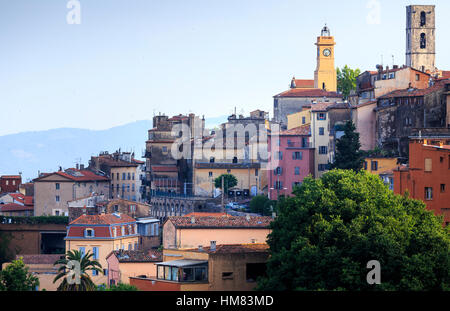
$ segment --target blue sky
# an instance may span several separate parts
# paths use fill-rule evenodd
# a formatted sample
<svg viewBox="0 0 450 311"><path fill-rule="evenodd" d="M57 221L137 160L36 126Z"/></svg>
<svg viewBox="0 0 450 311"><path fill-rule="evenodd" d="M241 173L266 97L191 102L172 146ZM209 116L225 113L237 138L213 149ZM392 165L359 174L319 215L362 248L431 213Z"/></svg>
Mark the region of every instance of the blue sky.
<svg viewBox="0 0 450 311"><path fill-rule="evenodd" d="M257 108L272 111L272 96L285 90L292 76L312 79L316 63L315 41L324 23L328 24L336 41L336 67L347 65L365 70L373 70L384 54L384 65L392 65L392 54L396 64L403 65L405 49L405 6L409 4L436 4L437 24L437 67L450 70L450 58L444 58L450 48L450 42L443 31L450 28L450 1L327 0L317 1L283 0L229 0L225 1L211 0L159 0L81 0L81 25L71 25L66 22L68 0L0 0L0 135L27 131L66 127L104 129L138 120L151 119L154 113L174 114L191 112L212 117L230 114L236 105L238 112L246 113ZM374 11L368 7L374 2L380 5L379 23L368 22L368 15Z"/></svg>

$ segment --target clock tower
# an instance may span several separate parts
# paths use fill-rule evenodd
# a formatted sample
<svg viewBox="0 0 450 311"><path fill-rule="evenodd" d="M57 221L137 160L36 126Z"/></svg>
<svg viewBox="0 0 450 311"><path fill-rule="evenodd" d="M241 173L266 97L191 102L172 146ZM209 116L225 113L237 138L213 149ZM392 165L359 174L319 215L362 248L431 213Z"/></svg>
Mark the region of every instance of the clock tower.
<svg viewBox="0 0 450 311"><path fill-rule="evenodd" d="M317 43L315 43L317 47L317 67L315 73L314 80L314 84L315 88L322 89L332 92L337 92L337 76L335 67L334 56L334 48L336 44L333 37L331 36L329 28L325 25L321 32L321 36L317 38Z"/></svg>

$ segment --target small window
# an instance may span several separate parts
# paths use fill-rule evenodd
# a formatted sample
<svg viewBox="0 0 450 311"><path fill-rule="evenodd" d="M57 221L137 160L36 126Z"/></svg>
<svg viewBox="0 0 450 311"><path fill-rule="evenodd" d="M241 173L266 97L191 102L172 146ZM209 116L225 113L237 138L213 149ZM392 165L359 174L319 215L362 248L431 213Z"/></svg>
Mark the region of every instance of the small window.
<svg viewBox="0 0 450 311"><path fill-rule="evenodd" d="M432 159L430 158L425 158L425 172L432 172Z"/></svg>
<svg viewBox="0 0 450 311"><path fill-rule="evenodd" d="M60 202L60 197L58 194L55 198L56 202Z"/></svg>
<svg viewBox="0 0 450 311"><path fill-rule="evenodd" d="M324 113L318 113L317 116L317 120L326 120L326 114Z"/></svg>
<svg viewBox="0 0 450 311"><path fill-rule="evenodd" d="M432 187L425 187L425 199L428 200L432 200L433 198L433 191Z"/></svg>
<svg viewBox="0 0 450 311"><path fill-rule="evenodd" d="M424 33L422 33L420 37L420 48L422 49L426 49L426 34Z"/></svg>
<svg viewBox="0 0 450 311"><path fill-rule="evenodd" d="M441 184L440 187L440 189L441 193L445 193L446 187L446 185L445 184Z"/></svg>
<svg viewBox="0 0 450 311"><path fill-rule="evenodd" d="M167 153L167 146L163 146L162 149L163 153Z"/></svg>
<svg viewBox="0 0 450 311"><path fill-rule="evenodd" d="M364 170L367 170L368 165L366 160L364 163Z"/></svg>
<svg viewBox="0 0 450 311"><path fill-rule="evenodd" d="M295 175L300 175L300 168L299 167L295 167Z"/></svg>
<svg viewBox="0 0 450 311"><path fill-rule="evenodd" d="M85 237L94 237L94 230L92 229L86 229L85 232Z"/></svg>
<svg viewBox="0 0 450 311"><path fill-rule="evenodd" d="M377 171L378 169L378 161L372 161L371 163L371 167L372 171Z"/></svg>
<svg viewBox="0 0 450 311"><path fill-rule="evenodd" d="M416 79L414 80L419 81L420 81L420 75L418 74L416 74Z"/></svg>
<svg viewBox="0 0 450 311"><path fill-rule="evenodd" d="M305 124L306 122L306 117L303 116L302 119L302 124Z"/></svg>
<svg viewBox="0 0 450 311"><path fill-rule="evenodd" d="M56 190L59 190L60 188L60 184L58 183L55 184Z"/></svg>
<svg viewBox="0 0 450 311"><path fill-rule="evenodd" d="M293 160L302 160L302 154L303 156L302 152L293 152L292 156Z"/></svg>
<svg viewBox="0 0 450 311"><path fill-rule="evenodd" d="M421 27L426 26L426 14L423 10L420 14L420 25Z"/></svg>
<svg viewBox="0 0 450 311"><path fill-rule="evenodd" d="M213 172L210 171L209 173L209 177L213 177Z"/></svg>
<svg viewBox="0 0 450 311"><path fill-rule="evenodd" d="M324 129L325 128L321 127L319 129L319 135L323 136L324 134Z"/></svg>
<svg viewBox="0 0 450 311"><path fill-rule="evenodd" d="M222 279L225 280L230 280L234 279L233 272L222 272Z"/></svg>
<svg viewBox="0 0 450 311"><path fill-rule="evenodd" d="M327 154L328 152L328 147L326 146L319 146L319 154Z"/></svg>

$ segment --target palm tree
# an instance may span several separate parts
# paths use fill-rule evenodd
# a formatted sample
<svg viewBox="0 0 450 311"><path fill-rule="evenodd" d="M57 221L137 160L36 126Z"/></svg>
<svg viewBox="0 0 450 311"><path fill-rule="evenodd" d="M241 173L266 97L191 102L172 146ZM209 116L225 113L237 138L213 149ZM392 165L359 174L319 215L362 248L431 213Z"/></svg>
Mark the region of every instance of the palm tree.
<svg viewBox="0 0 450 311"><path fill-rule="evenodd" d="M61 278L65 278L63 280L56 290L60 291L92 291L96 290L96 286L87 273L87 271L98 271L99 273L103 273L101 264L96 260L90 260L93 255L89 250L84 256L80 251L75 250L66 252L66 258L57 260L54 264L55 266L59 266L58 270L58 274L53 281L54 283ZM75 281L79 275L79 282ZM78 267L79 264L79 272L76 271Z"/></svg>

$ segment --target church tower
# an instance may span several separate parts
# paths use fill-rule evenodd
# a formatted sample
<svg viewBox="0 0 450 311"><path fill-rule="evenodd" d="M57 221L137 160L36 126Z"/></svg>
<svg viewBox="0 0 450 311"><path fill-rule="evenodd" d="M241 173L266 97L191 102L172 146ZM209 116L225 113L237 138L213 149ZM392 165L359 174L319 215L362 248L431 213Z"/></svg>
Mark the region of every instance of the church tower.
<svg viewBox="0 0 450 311"><path fill-rule="evenodd" d="M337 76L335 66L334 57L334 47L336 44L333 37L331 36L329 28L325 25L321 32L321 36L317 38L317 67L315 72L314 81L314 88L324 89L331 92L337 92Z"/></svg>
<svg viewBox="0 0 450 311"><path fill-rule="evenodd" d="M435 5L411 5L406 7L407 16L406 21L406 65L424 72L428 70L433 71L436 69L435 62Z"/></svg>

